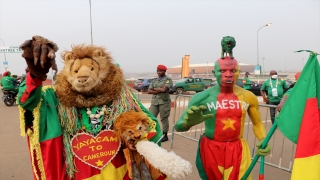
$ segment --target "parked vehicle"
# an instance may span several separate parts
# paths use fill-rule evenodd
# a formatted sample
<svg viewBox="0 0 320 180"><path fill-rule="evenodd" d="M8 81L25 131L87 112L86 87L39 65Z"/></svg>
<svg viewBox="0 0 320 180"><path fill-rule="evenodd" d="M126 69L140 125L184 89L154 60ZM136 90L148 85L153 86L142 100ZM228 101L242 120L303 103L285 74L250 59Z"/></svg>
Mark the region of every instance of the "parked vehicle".
<svg viewBox="0 0 320 180"><path fill-rule="evenodd" d="M6 106L12 106L16 101L17 92L13 91L9 91L2 89L1 89L3 93L2 101L3 101Z"/></svg>
<svg viewBox="0 0 320 180"><path fill-rule="evenodd" d="M141 91L146 92L148 91L148 87L149 87L153 79L140 79L136 80L133 84L133 88L138 91L140 92Z"/></svg>
<svg viewBox="0 0 320 180"><path fill-rule="evenodd" d="M209 84L205 84L205 89L209 88L218 84L216 80L213 81Z"/></svg>
<svg viewBox="0 0 320 180"><path fill-rule="evenodd" d="M256 95L258 96L262 95L260 93L260 91L262 84L259 84L251 81L251 89L248 91L250 91ZM236 83L237 86L238 84L238 86L243 88L243 79L238 79Z"/></svg>
<svg viewBox="0 0 320 180"><path fill-rule="evenodd" d="M181 94L186 91L194 91L199 92L203 91L205 87L205 83L203 79L201 78L184 78L177 81L173 82L173 86L169 89L169 93L172 94L175 92L178 94Z"/></svg>
<svg viewBox="0 0 320 180"><path fill-rule="evenodd" d="M205 88L206 90L213 81L212 79L204 79L206 78L203 79L205 84Z"/></svg>

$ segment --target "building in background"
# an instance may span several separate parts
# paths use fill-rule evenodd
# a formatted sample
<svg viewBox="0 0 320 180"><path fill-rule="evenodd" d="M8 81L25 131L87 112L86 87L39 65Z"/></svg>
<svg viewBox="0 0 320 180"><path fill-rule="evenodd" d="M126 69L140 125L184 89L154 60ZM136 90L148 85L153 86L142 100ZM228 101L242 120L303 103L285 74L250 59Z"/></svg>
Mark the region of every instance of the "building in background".
<svg viewBox="0 0 320 180"><path fill-rule="evenodd" d="M184 77L194 77L208 78L215 79L215 78L212 73L212 71L214 68L214 63L205 63L201 64L189 64L189 71L187 76ZM182 76L181 78L182 70L182 65L178 65L178 66L169 67L167 70L167 75L171 77L173 79L179 79L183 78ZM249 72L253 74L255 66L255 65L246 64L242 63L239 63L241 74L244 74L245 72Z"/></svg>

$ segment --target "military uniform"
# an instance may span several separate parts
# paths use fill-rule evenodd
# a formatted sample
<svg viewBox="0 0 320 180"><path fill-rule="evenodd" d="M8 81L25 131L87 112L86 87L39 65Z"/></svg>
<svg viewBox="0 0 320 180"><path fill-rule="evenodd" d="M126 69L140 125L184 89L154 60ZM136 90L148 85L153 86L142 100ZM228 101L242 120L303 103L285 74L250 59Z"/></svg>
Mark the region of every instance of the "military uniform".
<svg viewBox="0 0 320 180"><path fill-rule="evenodd" d="M150 109L149 108L150 112L156 117L157 117L160 111L160 117L162 125L162 128L163 132L167 133L169 129L169 123L168 119L170 114L171 106L171 101L170 97L169 90L168 91L163 93L153 94ZM164 86L162 85L166 85L168 88L169 89L173 86L172 79L166 76L162 76L164 77L154 78L149 87L149 89L160 88Z"/></svg>

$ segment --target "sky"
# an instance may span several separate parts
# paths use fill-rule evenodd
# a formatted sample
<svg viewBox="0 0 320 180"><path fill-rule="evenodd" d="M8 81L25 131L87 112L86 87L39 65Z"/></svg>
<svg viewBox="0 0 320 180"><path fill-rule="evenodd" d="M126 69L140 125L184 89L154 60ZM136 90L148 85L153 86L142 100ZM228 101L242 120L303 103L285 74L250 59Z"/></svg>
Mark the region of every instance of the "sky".
<svg viewBox="0 0 320 180"><path fill-rule="evenodd" d="M178 1L132 0L91 0L91 8L88 0L0 0L0 40L0 48L5 42L5 46L18 46L34 35L40 35L49 39L58 44L59 48L56 59L59 70L64 66L60 55L63 50L71 50L71 45L83 44L91 44L91 26L93 44L105 47L112 56L115 63L119 63L124 73L155 72L158 64L163 64L169 67L180 65L183 55L190 55L190 64L213 63L220 57L221 45L221 39L225 36L233 36L236 41L236 46L233 50L234 57L240 62L255 65L259 62L265 72L274 69L278 71L300 71L308 59L309 53L293 53L297 50L311 50L320 53L320 0L270 0L266 1L244 0L233 1L229 0L213 0L209 1L191 0ZM5 70L3 63L5 56L8 63L8 70L18 75L24 73L26 64L20 53L5 53L0 53L0 72ZM264 26L268 23L272 23L272 26Z"/></svg>

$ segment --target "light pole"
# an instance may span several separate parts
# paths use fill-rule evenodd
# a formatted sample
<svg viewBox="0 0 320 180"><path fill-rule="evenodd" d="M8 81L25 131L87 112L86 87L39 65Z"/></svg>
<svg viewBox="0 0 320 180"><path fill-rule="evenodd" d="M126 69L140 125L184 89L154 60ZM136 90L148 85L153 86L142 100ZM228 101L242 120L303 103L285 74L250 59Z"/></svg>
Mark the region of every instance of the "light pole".
<svg viewBox="0 0 320 180"><path fill-rule="evenodd" d="M6 63L6 56L4 51L4 59ZM5 44L3 40L1 39L0 39L2 42L5 47ZM7 67L5 65L5 71L7 71Z"/></svg>
<svg viewBox="0 0 320 180"><path fill-rule="evenodd" d="M207 63L207 79L208 77L208 61Z"/></svg>
<svg viewBox="0 0 320 180"><path fill-rule="evenodd" d="M91 35L91 45L93 45L93 41L92 32L92 23L91 10L91 0L89 0L90 8L90 21Z"/></svg>
<svg viewBox="0 0 320 180"><path fill-rule="evenodd" d="M271 23L269 23L261 27L257 30L257 66L261 66L259 64L259 55L258 40L258 36L259 30L263 28L271 25ZM259 77L261 73L261 69L259 69L260 73L258 75L258 84L259 82Z"/></svg>
<svg viewBox="0 0 320 180"><path fill-rule="evenodd" d="M264 72L264 62L265 58L263 56L262 61L263 59L262 72Z"/></svg>

